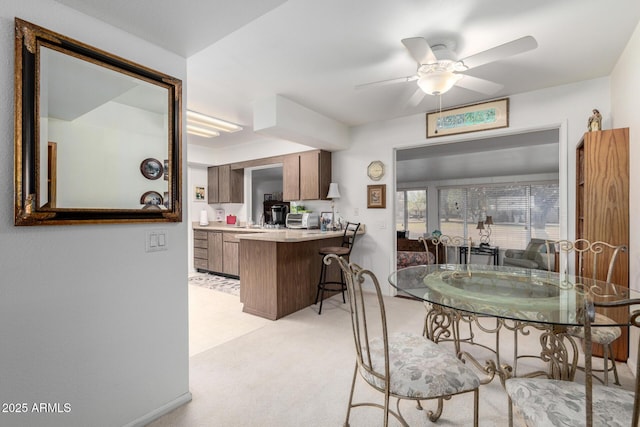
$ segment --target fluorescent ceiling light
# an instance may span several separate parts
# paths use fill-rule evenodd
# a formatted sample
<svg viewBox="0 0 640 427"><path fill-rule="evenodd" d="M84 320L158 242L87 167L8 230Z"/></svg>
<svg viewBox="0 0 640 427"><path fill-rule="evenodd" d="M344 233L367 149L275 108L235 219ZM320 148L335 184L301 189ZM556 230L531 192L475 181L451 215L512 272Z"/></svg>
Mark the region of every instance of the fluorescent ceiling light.
<svg viewBox="0 0 640 427"><path fill-rule="evenodd" d="M188 125L191 124L201 128L212 128L218 131L222 131L224 132L231 133L239 131L243 129L242 127L236 124L219 119L208 116L200 113L189 110L187 110L187 121Z"/></svg>
<svg viewBox="0 0 640 427"><path fill-rule="evenodd" d="M207 129L203 127L197 126L192 125L188 123L187 126L187 133L195 135L210 138L219 136L220 134L217 130Z"/></svg>

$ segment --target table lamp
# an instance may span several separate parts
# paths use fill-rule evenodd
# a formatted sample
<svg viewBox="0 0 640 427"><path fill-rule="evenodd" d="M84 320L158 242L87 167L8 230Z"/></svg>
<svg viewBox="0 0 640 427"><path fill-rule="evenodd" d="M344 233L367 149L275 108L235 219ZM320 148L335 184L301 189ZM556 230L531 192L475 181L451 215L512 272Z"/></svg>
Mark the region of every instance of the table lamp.
<svg viewBox="0 0 640 427"><path fill-rule="evenodd" d="M331 199L332 217L330 226L331 230L335 230L336 229L335 224L335 199L340 198L340 194L339 190L338 185L337 183L330 183L328 193L326 198Z"/></svg>
<svg viewBox="0 0 640 427"><path fill-rule="evenodd" d="M480 236L481 244L486 245L490 245L491 227L494 224L491 216L486 216L485 221L478 221L476 229L478 229ZM486 224L486 229L485 227Z"/></svg>

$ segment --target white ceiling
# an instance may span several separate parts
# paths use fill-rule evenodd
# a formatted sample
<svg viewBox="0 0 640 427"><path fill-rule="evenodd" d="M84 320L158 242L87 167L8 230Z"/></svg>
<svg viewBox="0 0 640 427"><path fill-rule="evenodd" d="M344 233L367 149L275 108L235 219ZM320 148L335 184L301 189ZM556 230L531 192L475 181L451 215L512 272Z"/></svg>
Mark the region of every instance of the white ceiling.
<svg viewBox="0 0 640 427"><path fill-rule="evenodd" d="M503 84L504 89L492 97L504 96L609 75L640 17L640 2L633 0L608 2L606 8L600 0L552 0L526 1L498 0L488 1L466 0L447 1L441 0L290 0L188 59L188 108L239 123L249 130L229 141L235 145L239 138L261 138L251 132L254 101L277 94L350 126L437 109L437 98L427 96L417 107L408 107L407 102L415 90L415 82L357 90L353 87L358 84L414 74L417 66L400 41L404 37L422 36L429 40L453 39L456 43L459 57L465 57L526 35L536 37L539 47L532 51L474 69L468 73ZM443 107L466 104L486 99L485 95L459 88L454 88L443 97ZM227 142L222 138L207 140L189 138L189 142L222 146Z"/></svg>
<svg viewBox="0 0 640 427"><path fill-rule="evenodd" d="M188 58L187 108L241 124L246 130L212 139L188 136L188 143L220 148L265 139L252 132L253 103L257 100L278 94L319 113L350 126L435 110L438 99L428 96L417 106L409 107L407 102L416 89L415 82L356 90L354 85L415 74L416 65L399 40L420 35L430 42L446 41L455 45L459 59L527 35L536 37L538 49L469 70L468 74L501 83L505 88L491 97L499 97L609 75L640 18L640 1L620 0L604 3L600 0L479 1L475 0L287 0L192 0L180 2L169 0L57 0ZM455 87L443 96L443 108L488 99L486 95Z"/></svg>

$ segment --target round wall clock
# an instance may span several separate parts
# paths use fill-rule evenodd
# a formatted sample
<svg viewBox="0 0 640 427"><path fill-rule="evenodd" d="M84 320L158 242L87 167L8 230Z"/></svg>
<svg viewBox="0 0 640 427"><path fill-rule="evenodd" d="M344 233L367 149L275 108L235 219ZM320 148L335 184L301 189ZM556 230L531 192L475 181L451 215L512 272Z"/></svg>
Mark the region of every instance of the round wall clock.
<svg viewBox="0 0 640 427"><path fill-rule="evenodd" d="M384 170L384 165L381 161L377 160L372 162L368 165L367 169L367 173L370 179L377 181L381 179L384 175L385 171Z"/></svg>

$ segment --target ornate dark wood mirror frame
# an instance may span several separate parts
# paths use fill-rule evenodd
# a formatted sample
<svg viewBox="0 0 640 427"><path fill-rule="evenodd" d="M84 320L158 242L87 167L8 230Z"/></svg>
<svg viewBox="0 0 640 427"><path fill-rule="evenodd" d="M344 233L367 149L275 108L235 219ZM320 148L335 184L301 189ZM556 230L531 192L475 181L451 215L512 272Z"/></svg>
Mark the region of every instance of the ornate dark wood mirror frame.
<svg viewBox="0 0 640 427"><path fill-rule="evenodd" d="M182 206L181 183L182 81L35 25L15 18L15 127L14 174L15 226L97 223L165 222L182 222ZM76 115L91 116L95 127L83 125L80 137L71 133L76 118L51 119L51 101L63 90L65 105L81 112ZM79 77L67 69L55 73L48 69L48 58L86 69L91 76L106 76L98 81L93 80L91 88L81 88L75 82ZM100 165L88 159L83 162L76 160L92 150L98 139L115 155ZM156 158L163 177L151 181L140 173L140 164L146 157ZM142 189L153 190L164 197L141 206ZM135 120L130 113L120 120L115 112L110 116L104 111L115 111L123 105L124 109L149 120ZM118 88L111 93L101 95L106 102L97 101L92 93L98 92L115 81ZM83 186L98 189L99 194L109 193L109 197L87 198ZM86 177L82 172L91 169L96 177L104 175L105 168L110 168L110 178L101 180ZM96 131L104 123L96 118L95 110L100 110L98 118L111 117L108 129ZM62 177L59 187L51 186L51 172ZM153 128L152 137L146 131L130 131L138 125ZM51 142L51 128L58 129L57 140ZM56 74L68 77L57 87ZM63 186L69 182L80 190L74 192ZM94 102L95 106L79 108L80 100L87 104ZM70 83L75 84L71 93L63 86ZM134 95L126 92L133 87L139 91ZM118 134L112 143L106 135ZM151 98L156 102L146 110ZM153 94L148 99L138 94ZM146 148L150 155L140 156ZM72 197L61 196L70 193Z"/></svg>

